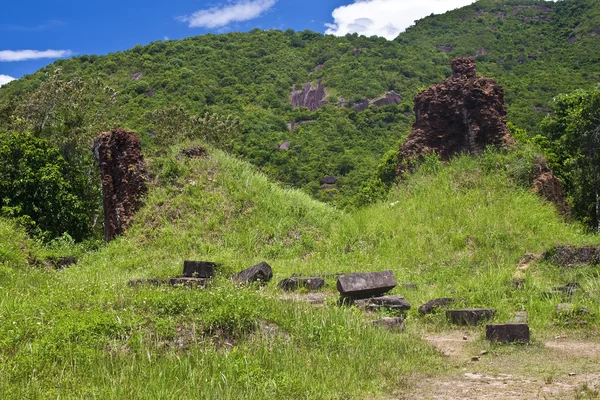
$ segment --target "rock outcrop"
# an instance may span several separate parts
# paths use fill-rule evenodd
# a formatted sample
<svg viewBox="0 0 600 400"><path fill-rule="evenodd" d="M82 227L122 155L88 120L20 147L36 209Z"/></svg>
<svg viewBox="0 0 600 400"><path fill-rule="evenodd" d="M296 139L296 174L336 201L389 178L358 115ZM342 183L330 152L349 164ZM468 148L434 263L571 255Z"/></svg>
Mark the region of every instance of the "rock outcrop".
<svg viewBox="0 0 600 400"><path fill-rule="evenodd" d="M382 96L375 99L366 99L360 102L353 104L351 108L357 111L362 111L366 109L371 105L375 105L375 106L379 107L390 104L398 104L402 102L402 98L400 94L399 94L394 91L390 91Z"/></svg>
<svg viewBox="0 0 600 400"><path fill-rule="evenodd" d="M533 186L532 190L539 195L555 205L560 214L567 217L571 215L571 209L566 200L566 195L561 182L552 172L543 158L538 158L532 172L533 180Z"/></svg>
<svg viewBox="0 0 600 400"><path fill-rule="evenodd" d="M454 155L462 153L481 154L489 144L504 148L512 144L513 140L507 127L506 115L507 111L504 101L504 90L495 81L477 76L474 58L457 58L452 61L453 75L438 85L433 86L418 94L415 100L416 121L410 134L400 149L397 173L401 174L410 170L414 163L427 154L436 153L444 160L448 160Z"/></svg>
<svg viewBox="0 0 600 400"><path fill-rule="evenodd" d="M308 83L305 84L302 90L296 90L291 93L290 99L293 107L306 107L312 111L316 111L322 107L327 103L326 98L326 91L320 80L315 85Z"/></svg>
<svg viewBox="0 0 600 400"><path fill-rule="evenodd" d="M124 231L130 224L136 211L141 207L142 198L147 192L146 179L146 170L140 140L134 133L123 130L116 130L111 132L102 133L94 140L93 149L101 171L104 213L104 237L107 242L113 239Z"/></svg>

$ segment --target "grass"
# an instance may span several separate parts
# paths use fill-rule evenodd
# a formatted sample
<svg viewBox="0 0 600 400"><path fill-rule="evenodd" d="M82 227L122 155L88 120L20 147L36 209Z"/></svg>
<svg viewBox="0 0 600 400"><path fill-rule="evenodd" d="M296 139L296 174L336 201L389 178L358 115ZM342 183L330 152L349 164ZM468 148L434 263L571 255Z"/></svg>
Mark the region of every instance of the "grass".
<svg viewBox="0 0 600 400"><path fill-rule="evenodd" d="M47 247L36 244L8 222L0 220L0 392L1 398L186 398L251 399L260 398L355 399L384 394L404 385L414 373L440 374L448 368L438 353L419 338L423 332L449 330L443 315L418 317L416 306L436 297L456 297L458 306L496 308L496 321L510 321L515 311L527 309L534 338L545 338L559 331L588 332L598 328L600 304L590 293L600 290L597 268L560 269L544 262L535 262L524 272L525 288L517 291L511 284L520 258L527 253L541 253L558 244L600 244L600 240L577 225L563 222L554 209L520 184L528 164L520 161L530 155L522 150L507 154L487 153L480 158L460 157L445 166L433 159L391 192L388 200L349 214L315 201L300 191L281 189L245 163L214 150L210 157L195 159L180 158L175 147L165 155L150 159L151 192L128 233L103 247L75 246L65 239ZM369 325L370 316L352 308L338 307L331 300L323 307L282 300L274 282L265 287L239 288L230 282L227 275L264 260L274 267L275 281L294 274L327 274L327 293L335 293L335 280L329 273L393 269L399 282L417 284L417 290L398 287L393 292L404 295L414 306L407 316L407 332L395 335ZM205 290L126 286L130 278L179 276L184 259L205 259L222 264L215 282ZM556 317L555 306L564 299L543 297L544 290L576 280L584 287L572 302L591 311L585 327L574 326ZM62 271L30 266L30 260L63 253L77 254L78 264Z"/></svg>

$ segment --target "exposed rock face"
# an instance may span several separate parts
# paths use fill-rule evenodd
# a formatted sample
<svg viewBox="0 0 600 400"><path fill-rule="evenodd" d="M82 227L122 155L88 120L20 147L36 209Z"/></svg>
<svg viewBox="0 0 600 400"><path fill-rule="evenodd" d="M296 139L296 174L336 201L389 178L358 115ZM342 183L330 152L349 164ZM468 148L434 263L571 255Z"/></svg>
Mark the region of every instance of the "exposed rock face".
<svg viewBox="0 0 600 400"><path fill-rule="evenodd" d="M292 91L290 99L293 107L306 107L313 111L317 110L322 107L327 103L326 98L326 91L320 79L316 85L316 86L310 83L305 84L302 90Z"/></svg>
<svg viewBox="0 0 600 400"><path fill-rule="evenodd" d="M545 160L539 157L532 172L533 178L533 186L532 190L547 200L555 205L561 215L566 216L571 216L571 209L566 200L566 196L560 180L555 176L547 165Z"/></svg>
<svg viewBox="0 0 600 400"><path fill-rule="evenodd" d="M394 91L390 91L383 96L373 99L367 99L355 104L350 107L356 111L362 111L366 109L371 105L374 105L379 107L390 104L398 104L402 102L402 98L400 94L399 94Z"/></svg>
<svg viewBox="0 0 600 400"><path fill-rule="evenodd" d="M289 150L291 143L290 141L286 141L284 142L278 146L279 151L280 150L284 150L285 151Z"/></svg>
<svg viewBox="0 0 600 400"><path fill-rule="evenodd" d="M134 133L123 130L116 130L111 132L102 133L94 140L93 149L101 170L104 214L104 237L107 242L113 239L124 231L132 221L135 213L140 207L142 203L141 199L147 193L146 178L146 170L140 140Z"/></svg>
<svg viewBox="0 0 600 400"><path fill-rule="evenodd" d="M448 160L454 155L462 153L481 154L489 144L504 148L514 143L507 126L506 119L507 110L504 101L504 90L492 80L477 76L474 58L457 58L452 61L453 76L439 84L431 87L420 93L415 99L416 121L410 134L400 149L397 173L401 174L410 170L414 162L427 154L438 153L442 160Z"/></svg>

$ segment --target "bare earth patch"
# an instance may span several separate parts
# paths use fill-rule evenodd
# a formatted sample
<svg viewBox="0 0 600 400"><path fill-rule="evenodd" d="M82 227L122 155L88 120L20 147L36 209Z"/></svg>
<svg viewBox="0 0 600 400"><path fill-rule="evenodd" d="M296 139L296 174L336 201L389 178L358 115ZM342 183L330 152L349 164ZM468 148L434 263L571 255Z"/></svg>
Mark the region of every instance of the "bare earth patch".
<svg viewBox="0 0 600 400"><path fill-rule="evenodd" d="M600 399L600 342L587 339L578 340L565 338L557 338L544 343L527 346L503 346L486 350L487 343L476 341L473 332L454 331L426 336L423 338L430 343L444 356L448 359L449 373L439 376L413 377L413 386L387 399L396 399L468 399Z"/></svg>

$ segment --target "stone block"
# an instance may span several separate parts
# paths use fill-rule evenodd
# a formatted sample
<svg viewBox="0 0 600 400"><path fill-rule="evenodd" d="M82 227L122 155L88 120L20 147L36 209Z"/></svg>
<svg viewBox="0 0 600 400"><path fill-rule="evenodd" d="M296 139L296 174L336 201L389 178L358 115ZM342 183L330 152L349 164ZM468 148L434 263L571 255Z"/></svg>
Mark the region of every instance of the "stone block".
<svg viewBox="0 0 600 400"><path fill-rule="evenodd" d="M528 324L524 323L511 323L509 324L490 324L486 326L486 338L490 341L500 343L529 343L530 339L530 333Z"/></svg>
<svg viewBox="0 0 600 400"><path fill-rule="evenodd" d="M395 332L403 331L405 327L403 317L387 317L372 321L372 324L387 329L391 331L397 331Z"/></svg>
<svg viewBox="0 0 600 400"><path fill-rule="evenodd" d="M214 277L217 265L213 262L199 261L184 261L183 276L191 278L191 277L202 278L210 278Z"/></svg>
<svg viewBox="0 0 600 400"><path fill-rule="evenodd" d="M272 268L264 261L260 263L242 271L232 276L232 279L241 283L259 282L266 283L271 280L273 275Z"/></svg>
<svg viewBox="0 0 600 400"><path fill-rule="evenodd" d="M387 269L387 271L367 273L357 273L338 276L337 288L342 297L359 299L380 296L393 289L397 284L393 271Z"/></svg>
<svg viewBox="0 0 600 400"><path fill-rule="evenodd" d="M439 298L428 301L427 303L420 306L418 310L421 315L425 315L435 313L438 309L449 306L454 303L454 299L450 298Z"/></svg>
<svg viewBox="0 0 600 400"><path fill-rule="evenodd" d="M403 296L393 295L388 296L384 296L367 299L360 299L355 301L354 303L356 306L371 310L385 309L397 311L406 311L412 309L410 304Z"/></svg>
<svg viewBox="0 0 600 400"><path fill-rule="evenodd" d="M310 291L314 291L320 289L324 286L325 282L323 278L317 277L311 277L307 278L301 277L293 277L289 278L286 278L279 282L278 287L286 291L294 291L300 288L304 288Z"/></svg>
<svg viewBox="0 0 600 400"><path fill-rule="evenodd" d="M448 310L446 312L446 316L452 323L460 325L477 325L479 322L492 319L496 311L490 309L484 308L478 308L476 309L470 309Z"/></svg>

